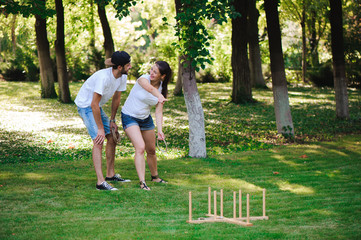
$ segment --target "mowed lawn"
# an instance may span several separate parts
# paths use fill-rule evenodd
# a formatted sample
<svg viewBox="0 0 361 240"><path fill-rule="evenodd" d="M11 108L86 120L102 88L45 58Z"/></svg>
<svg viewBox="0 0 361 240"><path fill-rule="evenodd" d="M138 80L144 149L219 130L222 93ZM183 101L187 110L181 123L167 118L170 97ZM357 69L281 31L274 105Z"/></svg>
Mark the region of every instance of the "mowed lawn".
<svg viewBox="0 0 361 240"><path fill-rule="evenodd" d="M181 97L170 97L171 107L167 111L165 127L168 131L169 153L158 153L160 175L170 182L166 185L151 183L149 170L145 174L152 191L148 192L139 189L130 143L124 135L116 157L116 169L123 177L131 179L131 183L114 183L119 192L95 191L95 175L91 158L91 145L73 104L62 105L55 100L39 100L39 86L33 83L8 83L0 82L0 109L0 239L361 239L361 145L359 92L351 92L350 97L351 120L339 121L332 118L332 90L323 90L319 105L312 89L290 88L291 98L297 135L295 141L288 141L275 133L271 107L272 97L271 91L260 90L253 93L259 102L255 105L231 106L225 93L230 87L204 84L200 86L200 94L206 99L204 103L207 122L206 126L209 137L207 143L209 156L204 159L186 157L187 148L186 135L187 130L186 121L185 107ZM231 218L233 214L233 191L242 190L244 204L246 193L250 194L250 216L262 216L262 188L266 189L267 220L252 221L252 228L226 223L188 224L188 193L192 190L193 204L193 219L205 217L208 211L208 186L218 192L218 205L220 201L220 189L224 191L224 215ZM81 84L71 84L73 96ZM247 212L243 204L243 215ZM321 117L322 123L316 121Z"/></svg>

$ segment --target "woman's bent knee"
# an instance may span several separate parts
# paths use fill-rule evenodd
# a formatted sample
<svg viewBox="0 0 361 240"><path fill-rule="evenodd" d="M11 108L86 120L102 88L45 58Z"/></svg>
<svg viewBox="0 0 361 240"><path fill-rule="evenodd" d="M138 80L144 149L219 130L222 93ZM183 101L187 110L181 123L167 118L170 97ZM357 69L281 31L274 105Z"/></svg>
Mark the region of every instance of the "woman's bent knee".
<svg viewBox="0 0 361 240"><path fill-rule="evenodd" d="M147 155L156 155L156 152L155 148L153 149L149 149L145 152L147 152Z"/></svg>

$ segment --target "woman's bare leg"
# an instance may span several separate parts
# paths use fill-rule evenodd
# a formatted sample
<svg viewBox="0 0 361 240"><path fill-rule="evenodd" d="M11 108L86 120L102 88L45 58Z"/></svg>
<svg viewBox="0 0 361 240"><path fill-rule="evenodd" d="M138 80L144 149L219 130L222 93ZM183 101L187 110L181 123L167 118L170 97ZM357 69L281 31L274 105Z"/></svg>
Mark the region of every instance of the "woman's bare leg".
<svg viewBox="0 0 361 240"><path fill-rule="evenodd" d="M147 162L152 176L156 176L158 175L157 164L157 160L155 146L155 130L153 129L154 130L141 131L145 144L145 148L147 155Z"/></svg>
<svg viewBox="0 0 361 240"><path fill-rule="evenodd" d="M139 126L135 125L134 125L125 129L125 131L132 143L135 149L135 155L134 159L135 165L139 179L139 181L145 181L145 161L144 157L145 145Z"/></svg>

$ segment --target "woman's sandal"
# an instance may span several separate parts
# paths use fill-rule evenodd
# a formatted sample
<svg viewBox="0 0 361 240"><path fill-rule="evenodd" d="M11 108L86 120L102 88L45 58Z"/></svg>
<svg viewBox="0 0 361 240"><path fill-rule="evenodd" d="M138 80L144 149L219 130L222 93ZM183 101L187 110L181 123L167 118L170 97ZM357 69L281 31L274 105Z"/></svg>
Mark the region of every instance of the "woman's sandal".
<svg viewBox="0 0 361 240"><path fill-rule="evenodd" d="M158 177L160 176L158 175L154 176L151 176L151 180L152 182L163 183L168 183L163 179ZM158 182L153 180L155 180L156 179L160 179L160 181Z"/></svg>
<svg viewBox="0 0 361 240"><path fill-rule="evenodd" d="M150 191L151 190L146 184L144 181L140 181L140 188L144 190Z"/></svg>

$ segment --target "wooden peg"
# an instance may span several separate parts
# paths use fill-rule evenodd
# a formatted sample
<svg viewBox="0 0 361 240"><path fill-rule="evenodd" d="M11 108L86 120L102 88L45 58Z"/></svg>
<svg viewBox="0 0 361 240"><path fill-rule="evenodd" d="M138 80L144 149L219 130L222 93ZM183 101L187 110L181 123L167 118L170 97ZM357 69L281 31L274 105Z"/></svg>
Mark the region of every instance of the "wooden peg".
<svg viewBox="0 0 361 240"><path fill-rule="evenodd" d="M214 218L218 217L217 216L217 193L218 192L214 191Z"/></svg>
<svg viewBox="0 0 361 240"><path fill-rule="evenodd" d="M223 219L223 190L222 188L220 194L221 192L221 196L219 197L221 197L220 202L220 215Z"/></svg>
<svg viewBox="0 0 361 240"><path fill-rule="evenodd" d="M189 195L189 220L191 223L192 219L192 194L190 190Z"/></svg>
<svg viewBox="0 0 361 240"><path fill-rule="evenodd" d="M233 195L233 218L236 219L236 193L234 190Z"/></svg>
<svg viewBox="0 0 361 240"><path fill-rule="evenodd" d="M208 215L211 215L211 187L208 187Z"/></svg>
<svg viewBox="0 0 361 240"><path fill-rule="evenodd" d="M242 218L242 192L243 191L239 190L239 218Z"/></svg>
<svg viewBox="0 0 361 240"><path fill-rule="evenodd" d="M250 208L249 203L249 194L247 194L247 220L246 220L248 225L249 222L250 224L250 211L249 206Z"/></svg>
<svg viewBox="0 0 361 240"><path fill-rule="evenodd" d="M266 217L266 189L263 189L263 217Z"/></svg>

